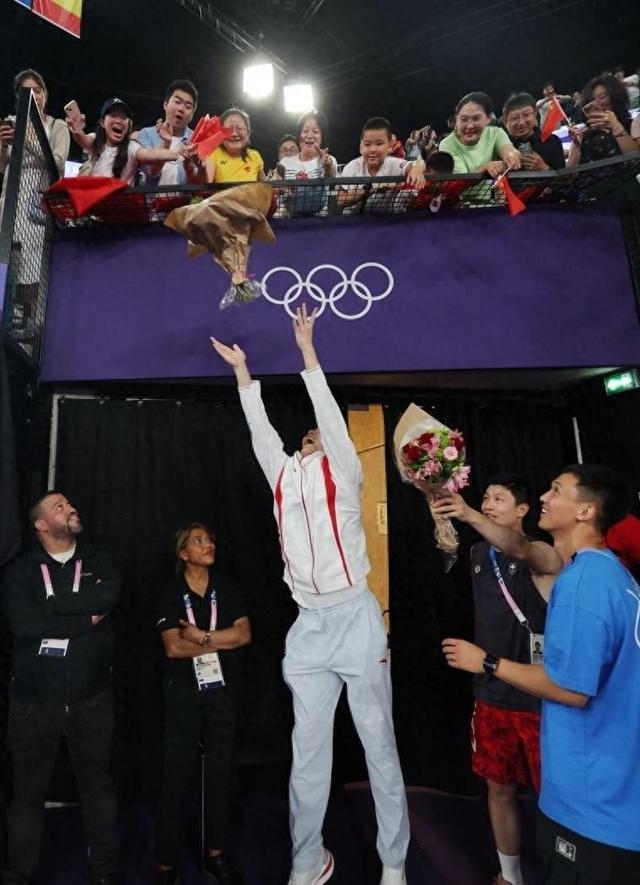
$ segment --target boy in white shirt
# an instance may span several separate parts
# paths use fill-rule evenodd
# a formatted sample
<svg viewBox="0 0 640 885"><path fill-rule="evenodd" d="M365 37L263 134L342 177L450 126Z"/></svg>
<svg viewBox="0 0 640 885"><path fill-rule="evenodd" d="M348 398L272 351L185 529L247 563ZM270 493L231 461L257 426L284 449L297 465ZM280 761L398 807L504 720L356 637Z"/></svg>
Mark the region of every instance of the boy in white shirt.
<svg viewBox="0 0 640 885"><path fill-rule="evenodd" d="M393 145L392 130L389 121L382 117L373 117L366 122L362 131L360 145L361 156L346 164L341 173L342 178L372 178L382 176L404 176L408 184L415 188L421 188L425 182L424 173L425 163L421 160L409 161L390 156ZM392 202L397 185L396 184L370 184L363 187L355 185L341 187L338 196L338 205L346 207L359 202L365 198L379 210L392 211ZM370 194L374 191L387 191L388 195L378 195L372 199Z"/></svg>

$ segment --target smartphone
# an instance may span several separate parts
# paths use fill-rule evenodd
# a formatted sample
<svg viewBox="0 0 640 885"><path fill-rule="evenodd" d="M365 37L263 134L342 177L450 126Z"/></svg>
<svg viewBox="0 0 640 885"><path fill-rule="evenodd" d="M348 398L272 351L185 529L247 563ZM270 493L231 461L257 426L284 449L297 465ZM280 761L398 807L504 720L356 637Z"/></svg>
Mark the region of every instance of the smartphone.
<svg viewBox="0 0 640 885"><path fill-rule="evenodd" d="M76 100L70 100L63 108L65 114L68 119L72 120L81 115L80 109Z"/></svg>
<svg viewBox="0 0 640 885"><path fill-rule="evenodd" d="M600 104L598 100L594 100L583 106L583 113L587 116L591 115L595 113L599 113L601 109Z"/></svg>

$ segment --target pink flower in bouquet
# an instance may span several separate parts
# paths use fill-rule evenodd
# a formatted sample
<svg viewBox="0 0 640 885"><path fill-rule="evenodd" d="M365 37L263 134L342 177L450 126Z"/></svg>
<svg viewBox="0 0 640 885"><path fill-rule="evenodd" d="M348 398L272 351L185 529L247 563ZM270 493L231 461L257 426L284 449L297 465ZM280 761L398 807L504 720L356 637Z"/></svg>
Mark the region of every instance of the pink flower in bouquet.
<svg viewBox="0 0 640 885"><path fill-rule="evenodd" d="M468 485L469 480L470 466L461 466L456 468L451 476L443 486L443 488L450 491L457 492Z"/></svg>
<svg viewBox="0 0 640 885"><path fill-rule="evenodd" d="M457 460L459 456L458 449L454 446L449 446L444 449L443 454L444 459L448 461L453 461Z"/></svg>
<svg viewBox="0 0 640 885"><path fill-rule="evenodd" d="M421 478L426 479L440 475L442 471L442 465L440 462L433 460L427 460L421 468Z"/></svg>
<svg viewBox="0 0 640 885"><path fill-rule="evenodd" d="M462 434L458 430L453 430L450 435L452 445L455 446L458 451L464 449L465 445L464 438Z"/></svg>

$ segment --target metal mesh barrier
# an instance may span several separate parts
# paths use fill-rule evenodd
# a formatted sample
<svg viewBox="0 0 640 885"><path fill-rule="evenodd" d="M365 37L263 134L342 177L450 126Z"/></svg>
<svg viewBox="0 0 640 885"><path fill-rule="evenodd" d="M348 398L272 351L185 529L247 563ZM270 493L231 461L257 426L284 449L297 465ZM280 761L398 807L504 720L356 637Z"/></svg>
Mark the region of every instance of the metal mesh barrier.
<svg viewBox="0 0 640 885"><path fill-rule="evenodd" d="M403 178L379 177L374 180L356 178L312 180L290 182L272 181L273 195L271 216L275 218L293 218L333 216L354 216L372 213L389 215L421 213L431 219L441 212L506 207L506 197L502 187L479 175L434 176L420 192L407 185ZM640 152L564 170L538 173L517 172L509 174L508 181L512 191L526 205L592 205L598 203L620 208L640 203L640 186L635 178L640 174ZM104 199L87 215L78 218L68 194L63 191L45 195L44 201L59 228L90 227L98 225L145 225L163 222L170 210L201 199L222 188L218 186L191 185L182 188L160 187L154 190L130 187Z"/></svg>
<svg viewBox="0 0 640 885"><path fill-rule="evenodd" d="M27 360L37 366L40 361L41 344L45 318L52 223L50 215L42 209L42 193L59 177L41 117L29 89L22 89L18 105L14 143L6 176L0 233L0 261L8 265L2 321L2 327L6 340L12 343Z"/></svg>

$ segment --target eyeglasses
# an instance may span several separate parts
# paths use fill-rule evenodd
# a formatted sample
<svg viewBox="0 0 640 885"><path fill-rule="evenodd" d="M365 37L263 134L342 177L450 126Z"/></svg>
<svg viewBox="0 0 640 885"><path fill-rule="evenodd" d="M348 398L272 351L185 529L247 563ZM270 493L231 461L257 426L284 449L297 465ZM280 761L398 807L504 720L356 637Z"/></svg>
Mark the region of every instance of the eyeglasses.
<svg viewBox="0 0 640 885"><path fill-rule="evenodd" d="M527 122L536 118L536 113L532 110L518 114L514 113L508 115L507 119L509 123L513 123L523 121Z"/></svg>

